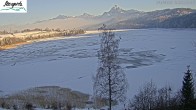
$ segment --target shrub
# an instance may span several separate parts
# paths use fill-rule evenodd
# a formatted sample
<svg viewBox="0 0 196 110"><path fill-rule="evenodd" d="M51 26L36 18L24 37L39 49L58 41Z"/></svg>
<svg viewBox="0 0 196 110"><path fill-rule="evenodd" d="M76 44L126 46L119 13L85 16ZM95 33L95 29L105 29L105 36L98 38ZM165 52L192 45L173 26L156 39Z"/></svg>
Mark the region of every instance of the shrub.
<svg viewBox="0 0 196 110"><path fill-rule="evenodd" d="M33 105L30 103L26 103L25 108L28 110L33 110Z"/></svg>

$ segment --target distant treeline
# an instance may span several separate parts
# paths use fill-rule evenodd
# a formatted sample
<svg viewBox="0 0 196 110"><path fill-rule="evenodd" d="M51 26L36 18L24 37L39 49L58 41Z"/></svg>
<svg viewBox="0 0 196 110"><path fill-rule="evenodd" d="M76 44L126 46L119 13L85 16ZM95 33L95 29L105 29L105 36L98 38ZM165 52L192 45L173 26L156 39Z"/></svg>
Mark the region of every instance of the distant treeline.
<svg viewBox="0 0 196 110"><path fill-rule="evenodd" d="M35 28L37 29L31 29L33 30L27 29L23 30L19 32L20 31L15 31L14 33L10 33L6 31L0 31L0 46L4 46L13 44L20 43L32 40L48 38L60 36L71 36L79 34L84 34L85 32L84 30L80 29L76 30L78 29L67 30L53 29L51 29L47 28L43 30L41 29ZM18 35L18 34L22 33L20 34L25 33L27 33L25 36L25 34L23 35ZM28 32L39 32L37 33L32 33L34 34L29 33L29 35ZM1 36L2 34L3 36L3 37Z"/></svg>
<svg viewBox="0 0 196 110"><path fill-rule="evenodd" d="M8 32L4 30L5 31L0 31L0 35L9 34L9 32Z"/></svg>
<svg viewBox="0 0 196 110"><path fill-rule="evenodd" d="M47 28L43 29L36 28L34 29L25 29L21 31L16 31L13 33L17 33L22 32L20 33L28 32L41 31L45 31L49 32L54 31L63 33L61 34L67 36L72 35L83 34L86 32L84 30L80 29L72 29L68 30L70 29L66 30L62 30L59 28L55 29L51 29Z"/></svg>

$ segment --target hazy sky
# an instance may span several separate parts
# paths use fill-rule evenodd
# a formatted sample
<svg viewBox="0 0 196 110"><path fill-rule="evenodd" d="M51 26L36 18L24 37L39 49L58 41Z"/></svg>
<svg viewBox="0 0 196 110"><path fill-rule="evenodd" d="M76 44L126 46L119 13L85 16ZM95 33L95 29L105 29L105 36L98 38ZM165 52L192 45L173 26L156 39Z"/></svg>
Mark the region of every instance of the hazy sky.
<svg viewBox="0 0 196 110"><path fill-rule="evenodd" d="M80 15L84 13L87 13L95 15L99 15L106 11L109 11L114 5L118 5L120 7L124 9L134 9L142 11L149 11L161 9L170 8L192 8L196 9L196 0L27 0L28 5L27 6L28 12L25 14L0 14L0 25L13 24L22 24L31 23L40 20L44 20L49 19L55 17L60 14L66 15L69 16L73 16Z"/></svg>

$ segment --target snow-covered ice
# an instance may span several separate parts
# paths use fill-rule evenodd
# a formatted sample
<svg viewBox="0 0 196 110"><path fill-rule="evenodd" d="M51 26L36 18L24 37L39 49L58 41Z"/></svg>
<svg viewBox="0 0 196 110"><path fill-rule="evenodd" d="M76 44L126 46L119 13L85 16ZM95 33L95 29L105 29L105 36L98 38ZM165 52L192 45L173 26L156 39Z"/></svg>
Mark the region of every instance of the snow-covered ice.
<svg viewBox="0 0 196 110"><path fill-rule="evenodd" d="M65 39L50 41L38 42L22 46L16 49L0 51L0 90L10 93L28 88L41 86L54 85L69 88L91 94L93 93L93 84L92 77L96 74L96 70L98 65L97 52L100 45L100 37L96 34L92 34L90 35L84 35L81 37L69 39ZM156 83L158 87L169 85L175 90L180 89L184 73L187 65L191 65L191 69L195 74L196 70L196 47L194 47L193 42L196 41L196 31L193 29L140 29L136 30L132 30L121 32L116 32L117 37L121 37L120 46L120 60L126 74L129 83L128 98L132 97L143 84L152 80Z"/></svg>

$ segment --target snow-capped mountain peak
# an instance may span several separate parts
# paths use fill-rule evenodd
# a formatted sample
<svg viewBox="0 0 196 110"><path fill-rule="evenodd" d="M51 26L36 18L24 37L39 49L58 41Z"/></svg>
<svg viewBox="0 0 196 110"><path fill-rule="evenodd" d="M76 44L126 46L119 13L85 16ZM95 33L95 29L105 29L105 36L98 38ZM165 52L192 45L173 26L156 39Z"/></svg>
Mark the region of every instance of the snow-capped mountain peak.
<svg viewBox="0 0 196 110"><path fill-rule="evenodd" d="M127 10L124 10L116 5L109 10L111 11L105 12L103 13L102 17L106 17L119 16L127 12L125 11Z"/></svg>
<svg viewBox="0 0 196 110"><path fill-rule="evenodd" d="M112 13L116 12L121 13L125 11L126 10L124 10L118 6L116 4L114 7L113 6L109 12Z"/></svg>

